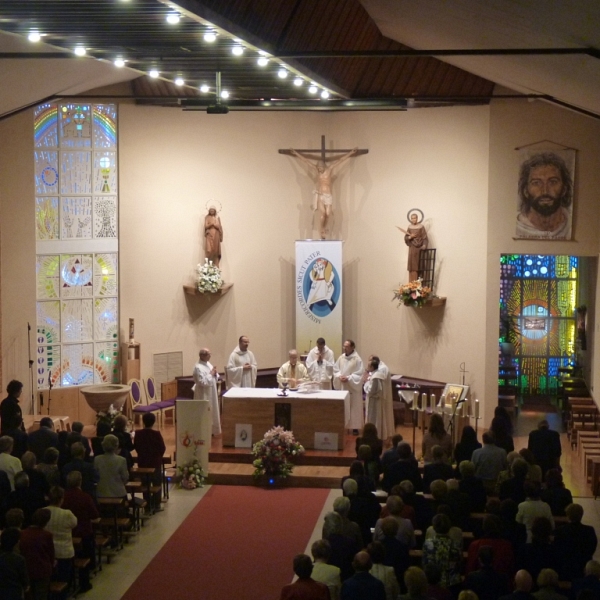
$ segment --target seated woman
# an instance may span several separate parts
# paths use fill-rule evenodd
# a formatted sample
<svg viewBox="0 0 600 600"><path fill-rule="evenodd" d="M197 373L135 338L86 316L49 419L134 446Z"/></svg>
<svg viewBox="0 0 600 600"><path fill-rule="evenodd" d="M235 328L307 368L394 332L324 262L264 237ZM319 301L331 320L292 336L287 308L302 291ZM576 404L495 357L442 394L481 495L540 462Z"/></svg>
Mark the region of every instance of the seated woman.
<svg viewBox="0 0 600 600"><path fill-rule="evenodd" d="M119 442L116 436L109 434L104 437L102 442L102 446L104 453L94 458L94 466L98 472L99 476L96 492L97 498L125 498L127 493L125 486L129 479L129 474L125 458L118 455L119 446Z"/></svg>
<svg viewBox="0 0 600 600"><path fill-rule="evenodd" d="M546 474L546 479L545 488L542 492L541 499L550 505L551 511L553 516L566 516L565 508L573 502L571 491L566 488L564 484L562 475L558 469L549 469Z"/></svg>

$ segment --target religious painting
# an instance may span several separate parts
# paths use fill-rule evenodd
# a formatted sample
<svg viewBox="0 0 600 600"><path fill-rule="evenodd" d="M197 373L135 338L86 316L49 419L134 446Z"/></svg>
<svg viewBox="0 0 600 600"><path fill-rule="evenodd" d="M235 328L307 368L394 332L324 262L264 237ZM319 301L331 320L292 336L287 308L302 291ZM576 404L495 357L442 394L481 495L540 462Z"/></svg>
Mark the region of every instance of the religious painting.
<svg viewBox="0 0 600 600"><path fill-rule="evenodd" d="M445 398L445 406L455 405L459 402L465 401L469 390L469 386L465 385L447 383L442 394Z"/></svg>
<svg viewBox="0 0 600 600"><path fill-rule="evenodd" d="M558 149L554 147L545 147L537 144L519 149L518 200L516 222L516 239L571 240L573 212L575 163L576 153L574 149Z"/></svg>

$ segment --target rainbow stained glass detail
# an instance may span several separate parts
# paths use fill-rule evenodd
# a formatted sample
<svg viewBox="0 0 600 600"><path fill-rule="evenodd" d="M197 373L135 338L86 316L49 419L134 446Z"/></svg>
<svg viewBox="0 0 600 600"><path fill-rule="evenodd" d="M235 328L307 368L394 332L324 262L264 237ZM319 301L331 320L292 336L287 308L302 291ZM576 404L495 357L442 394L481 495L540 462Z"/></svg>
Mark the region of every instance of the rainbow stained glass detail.
<svg viewBox="0 0 600 600"><path fill-rule="evenodd" d="M48 195L54 195L58 193L59 183L58 159L58 155L57 151L38 150L34 150L35 180L35 192L37 196Z"/></svg>
<svg viewBox="0 0 600 600"><path fill-rule="evenodd" d="M58 108L55 104L45 103L37 107L34 111L34 144L36 148L55 148L58 144Z"/></svg>
<svg viewBox="0 0 600 600"><path fill-rule="evenodd" d="M91 341L93 338L93 299L70 299L61 301L61 320L62 340L63 344L71 342L76 342Z"/></svg>
<svg viewBox="0 0 600 600"><path fill-rule="evenodd" d="M93 344L63 344L62 348L61 373L61 385L66 386L94 384L94 367Z"/></svg>
<svg viewBox="0 0 600 600"><path fill-rule="evenodd" d="M84 254L80 255L61 255L60 274L60 279L61 298L72 298L91 297L93 294L93 258L91 254Z"/></svg>
<svg viewBox="0 0 600 600"><path fill-rule="evenodd" d="M500 262L501 271L500 290L500 340L513 343L516 352L511 362L518 369L521 391L533 393L546 393L555 391L558 384L558 368L572 363L576 348L576 333L575 312L577 297L578 258L573 256L529 255L502 255Z"/></svg>
<svg viewBox="0 0 600 600"><path fill-rule="evenodd" d="M94 296L118 296L117 261L117 254L109 253L105 254L99 254L95 255L94 268Z"/></svg>
<svg viewBox="0 0 600 600"><path fill-rule="evenodd" d="M98 197L94 199L94 238L117 238L117 200L116 196L106 196L104 197Z"/></svg>
<svg viewBox="0 0 600 600"><path fill-rule="evenodd" d="M91 106L83 104L67 104L60 106L59 111L60 126L59 129L61 147L91 147L92 127Z"/></svg>
<svg viewBox="0 0 600 600"><path fill-rule="evenodd" d="M36 197L35 213L36 221L36 240L54 240L59 239L59 201L58 197Z"/></svg>
<svg viewBox="0 0 600 600"><path fill-rule="evenodd" d="M94 143L94 148L115 148L117 145L117 114L116 105L93 105L93 121Z"/></svg>
<svg viewBox="0 0 600 600"><path fill-rule="evenodd" d="M95 340L99 341L104 340L109 341L118 339L117 301L117 298L96 298L94 301L94 328Z"/></svg>
<svg viewBox="0 0 600 600"><path fill-rule="evenodd" d="M38 343L51 344L56 344L61 342L60 301L41 301L36 303L36 325L37 329ZM39 342L40 338L43 338L43 342Z"/></svg>
<svg viewBox="0 0 600 600"><path fill-rule="evenodd" d="M93 190L95 194L114 194L117 190L117 173L116 152L104 152L96 151L94 154L94 160L93 179L94 183Z"/></svg>
<svg viewBox="0 0 600 600"><path fill-rule="evenodd" d="M37 300L47 300L58 299L60 294L59 279L59 255L37 255L36 260Z"/></svg>
<svg viewBox="0 0 600 600"><path fill-rule="evenodd" d="M94 371L95 383L119 383L119 350L117 341L111 341L113 342L97 343L94 344L95 350L95 358Z"/></svg>
<svg viewBox="0 0 600 600"><path fill-rule="evenodd" d="M66 240L69 239L90 239L92 236L92 200L91 196L84 196L70 197L64 196L61 201L61 238Z"/></svg>

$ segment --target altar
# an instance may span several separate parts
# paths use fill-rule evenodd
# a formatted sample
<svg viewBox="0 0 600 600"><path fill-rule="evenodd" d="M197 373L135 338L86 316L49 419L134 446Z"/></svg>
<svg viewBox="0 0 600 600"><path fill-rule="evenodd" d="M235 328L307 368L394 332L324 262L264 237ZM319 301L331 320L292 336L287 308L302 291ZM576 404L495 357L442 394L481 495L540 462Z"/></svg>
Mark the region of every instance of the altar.
<svg viewBox="0 0 600 600"><path fill-rule="evenodd" d="M296 440L308 449L315 449L315 434L325 434L331 438L331 434L337 435L337 443L333 450L343 450L345 430L345 403L349 402L349 395L347 391L321 390L311 393L288 392L287 396L280 396L281 389L253 388L232 388L223 395L222 413L221 417L223 446L236 446L236 425L252 425L251 444L261 440L265 432L275 425L281 425L293 432Z"/></svg>

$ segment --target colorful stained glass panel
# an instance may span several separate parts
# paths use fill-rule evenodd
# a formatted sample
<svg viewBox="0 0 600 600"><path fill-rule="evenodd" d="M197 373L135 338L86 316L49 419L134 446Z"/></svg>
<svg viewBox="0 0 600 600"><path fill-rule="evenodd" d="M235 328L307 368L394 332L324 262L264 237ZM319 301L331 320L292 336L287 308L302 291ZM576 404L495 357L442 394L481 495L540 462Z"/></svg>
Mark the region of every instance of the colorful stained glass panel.
<svg viewBox="0 0 600 600"><path fill-rule="evenodd" d="M63 343L73 342L92 341L93 321L93 299L84 299L78 300L74 299L61 301L61 315L62 337Z"/></svg>
<svg viewBox="0 0 600 600"><path fill-rule="evenodd" d="M94 271L94 295L99 296L116 296L118 292L117 265L117 254L95 254Z"/></svg>
<svg viewBox="0 0 600 600"><path fill-rule="evenodd" d="M36 197L36 240L54 240L59 239L59 201L58 197Z"/></svg>
<svg viewBox="0 0 600 600"><path fill-rule="evenodd" d="M47 389L49 386L49 378L51 378L53 386L59 381L61 358L61 345L37 345L36 370L37 385L38 389ZM38 336L38 343L45 338L42 336Z"/></svg>
<svg viewBox="0 0 600 600"><path fill-rule="evenodd" d="M55 104L46 103L37 107L34 111L34 145L38 148L44 147L49 148L57 147L58 143L58 110Z"/></svg>
<svg viewBox="0 0 600 600"><path fill-rule="evenodd" d="M117 171L116 152L100 152L98 151L94 153L94 193L99 194L115 194L117 191Z"/></svg>
<svg viewBox="0 0 600 600"><path fill-rule="evenodd" d="M90 239L92 236L92 198L89 196L80 196L78 197L63 197L61 201L61 239Z"/></svg>
<svg viewBox="0 0 600 600"><path fill-rule="evenodd" d="M119 350L117 341L101 343L94 343L95 351L95 383L119 383Z"/></svg>
<svg viewBox="0 0 600 600"><path fill-rule="evenodd" d="M93 294L93 259L91 254L84 254L82 255L61 255L60 276L61 298L70 298L91 297Z"/></svg>
<svg viewBox="0 0 600 600"><path fill-rule="evenodd" d="M36 260L37 300L59 299L59 255L37 255Z"/></svg>
<svg viewBox="0 0 600 600"><path fill-rule="evenodd" d="M35 192L37 196L48 195L54 195L58 193L59 186L58 153L55 151L37 150L34 152L35 174Z"/></svg>
<svg viewBox="0 0 600 600"><path fill-rule="evenodd" d="M65 344L62 346L61 377L61 382L63 386L94 384L94 367L93 344L89 344Z"/></svg>
<svg viewBox="0 0 600 600"><path fill-rule="evenodd" d="M56 344L61 342L60 302L56 301L45 301L43 302L37 302L36 306L37 314L37 325L38 343L51 344ZM38 340L43 337L43 341Z"/></svg>
<svg viewBox="0 0 600 600"><path fill-rule="evenodd" d="M91 147L91 142L92 128L91 105L75 104L68 104L66 105L61 105L59 110L60 116L60 145L63 147Z"/></svg>
<svg viewBox="0 0 600 600"><path fill-rule="evenodd" d="M116 105L93 105L93 112L94 148L115 148L117 144L117 112Z"/></svg>
<svg viewBox="0 0 600 600"><path fill-rule="evenodd" d="M117 200L116 196L107 196L105 197L96 197L94 200L94 238L117 238Z"/></svg>

